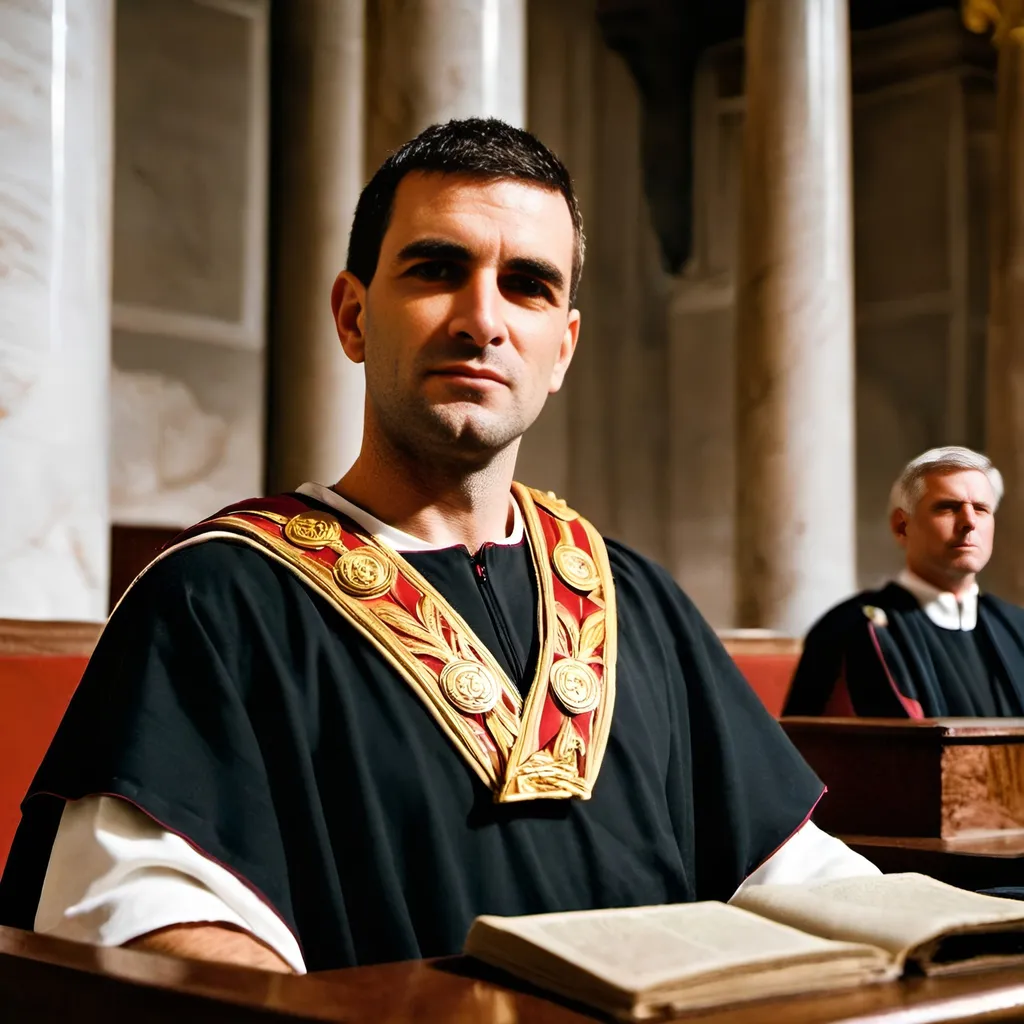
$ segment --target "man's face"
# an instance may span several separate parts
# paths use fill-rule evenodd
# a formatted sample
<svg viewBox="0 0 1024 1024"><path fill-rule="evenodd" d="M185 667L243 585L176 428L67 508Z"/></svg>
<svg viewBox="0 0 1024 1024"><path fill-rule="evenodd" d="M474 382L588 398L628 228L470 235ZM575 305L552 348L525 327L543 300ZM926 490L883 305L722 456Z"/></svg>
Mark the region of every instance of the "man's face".
<svg viewBox="0 0 1024 1024"><path fill-rule="evenodd" d="M980 572L990 559L994 540L994 494L986 474L976 470L931 473L925 477L925 489L913 513L907 515L899 509L892 514L892 527L896 538L906 550L907 564L911 570L931 582L943 581L953 583Z"/></svg>
<svg viewBox="0 0 1024 1024"><path fill-rule="evenodd" d="M516 441L539 414L549 394L558 391L574 351L580 315L569 308L568 295L574 247L573 226L562 194L515 180L482 181L460 175L413 173L406 175L397 189L391 219L383 240L376 273L361 300L354 330L346 340L344 307L337 314L343 343L350 358L365 360L370 428L379 427L403 451L472 459L486 458ZM362 286L352 278L347 286L357 294Z"/></svg>

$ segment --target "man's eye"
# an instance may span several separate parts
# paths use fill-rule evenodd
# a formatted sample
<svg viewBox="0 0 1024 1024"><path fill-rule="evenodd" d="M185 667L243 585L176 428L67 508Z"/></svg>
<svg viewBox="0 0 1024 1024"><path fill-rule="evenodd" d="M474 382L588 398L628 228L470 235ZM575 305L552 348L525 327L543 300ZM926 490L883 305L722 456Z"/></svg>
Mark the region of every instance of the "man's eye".
<svg viewBox="0 0 1024 1024"><path fill-rule="evenodd" d="M528 297L537 297L550 298L550 291L544 283L526 275L512 275L504 279L505 288Z"/></svg>
<svg viewBox="0 0 1024 1024"><path fill-rule="evenodd" d="M456 264L442 261L428 261L416 264L407 271L408 275L427 281L446 281L455 279L459 269Z"/></svg>

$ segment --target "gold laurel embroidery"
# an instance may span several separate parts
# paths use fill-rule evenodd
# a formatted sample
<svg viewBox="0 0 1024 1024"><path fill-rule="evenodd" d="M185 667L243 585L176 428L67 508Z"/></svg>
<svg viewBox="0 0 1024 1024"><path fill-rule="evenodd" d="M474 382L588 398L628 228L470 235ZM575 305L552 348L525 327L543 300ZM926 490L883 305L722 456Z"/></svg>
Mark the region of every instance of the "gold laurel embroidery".
<svg viewBox="0 0 1024 1024"><path fill-rule="evenodd" d="M603 659L599 651L605 641L605 613L603 609L591 613L579 627L571 615L562 605L558 605L556 610L557 622L556 651L561 654L585 662L598 662Z"/></svg>
<svg viewBox="0 0 1024 1024"><path fill-rule="evenodd" d="M575 658L580 644L580 634L579 627L572 615L559 603L556 607L557 626L556 649L560 654Z"/></svg>
<svg viewBox="0 0 1024 1024"><path fill-rule="evenodd" d="M436 657L446 663L452 659L452 651L442 636L432 633L403 608L396 605L382 602L374 608L375 615L397 633L405 646L414 653Z"/></svg>
<svg viewBox="0 0 1024 1024"><path fill-rule="evenodd" d="M455 629L446 635L443 619L437 605L429 595L423 594L418 602L415 617L402 607L388 603L380 603L373 608L378 617L398 634L404 646L413 653L435 657L445 664L458 660L480 662L479 654L475 652L471 643ZM485 722L498 750L502 765L506 762L510 751L519 733L521 724L517 715L507 707L503 699L499 699L494 708L485 714Z"/></svg>
<svg viewBox="0 0 1024 1024"><path fill-rule="evenodd" d="M603 610L594 612L584 620L580 630L579 648L577 657L581 660L589 662L602 660L598 652L605 642L605 612Z"/></svg>
<svg viewBox="0 0 1024 1024"><path fill-rule="evenodd" d="M585 793L586 786L578 771L578 756L586 752L585 743L569 719L565 718L551 750L543 749L536 752L524 761L516 775L515 784L519 792L529 794L556 794L568 797Z"/></svg>

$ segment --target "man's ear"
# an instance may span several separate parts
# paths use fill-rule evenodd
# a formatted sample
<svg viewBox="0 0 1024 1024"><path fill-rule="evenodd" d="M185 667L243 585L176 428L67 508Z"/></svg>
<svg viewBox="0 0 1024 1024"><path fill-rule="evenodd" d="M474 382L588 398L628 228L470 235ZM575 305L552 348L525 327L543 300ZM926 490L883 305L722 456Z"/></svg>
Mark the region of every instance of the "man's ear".
<svg viewBox="0 0 1024 1024"><path fill-rule="evenodd" d="M332 289L331 304L337 331L343 350L348 358L355 363L363 363L365 355L366 286L350 272L342 271L337 277Z"/></svg>
<svg viewBox="0 0 1024 1024"><path fill-rule="evenodd" d="M572 309L569 314L565 331L563 335L558 354L549 383L549 394L553 394L560 390L566 373L571 362L578 341L581 319L580 310Z"/></svg>
<svg viewBox="0 0 1024 1024"><path fill-rule="evenodd" d="M890 513L890 527L892 532L898 543L905 546L907 538L907 530L908 518L904 510L897 508Z"/></svg>

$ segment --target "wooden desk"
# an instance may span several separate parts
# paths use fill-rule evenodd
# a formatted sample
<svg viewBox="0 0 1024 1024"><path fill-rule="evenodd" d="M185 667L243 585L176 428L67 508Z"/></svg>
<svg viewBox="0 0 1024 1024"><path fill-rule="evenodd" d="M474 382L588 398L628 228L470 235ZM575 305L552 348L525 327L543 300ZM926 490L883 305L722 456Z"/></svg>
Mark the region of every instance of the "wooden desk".
<svg viewBox="0 0 1024 1024"><path fill-rule="evenodd" d="M816 824L842 838L885 871L919 871L969 889L1024 885L1024 720L953 718L914 721L875 719L783 718L785 731L830 790L815 814Z"/></svg>
<svg viewBox="0 0 1024 1024"><path fill-rule="evenodd" d="M125 1020L181 1024L254 1024L277 1021L327 1021L374 1024L425 1021L441 1024L585 1024L598 1018L501 978L481 966L461 958L393 964L299 977L280 975L120 949L102 950L0 927L0 1020L97 1024ZM924 1024L1024 1019L1024 969L941 980L918 979L885 985L862 987L841 994L764 1002L726 1011L702 1013L683 1018L705 1024L821 1024L838 1021L887 1024Z"/></svg>

